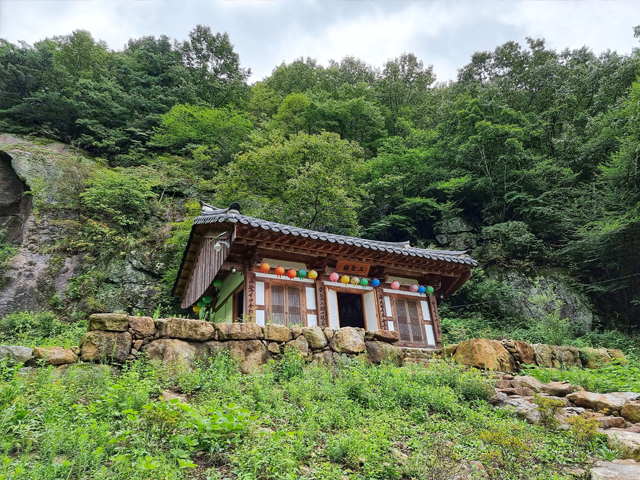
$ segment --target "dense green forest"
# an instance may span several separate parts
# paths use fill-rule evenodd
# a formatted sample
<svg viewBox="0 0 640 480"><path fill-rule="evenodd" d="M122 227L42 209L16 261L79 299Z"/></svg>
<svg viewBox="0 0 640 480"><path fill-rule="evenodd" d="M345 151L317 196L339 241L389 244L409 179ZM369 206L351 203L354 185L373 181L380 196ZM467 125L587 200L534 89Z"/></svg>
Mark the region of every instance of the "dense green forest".
<svg viewBox="0 0 640 480"><path fill-rule="evenodd" d="M68 296L89 296L99 281L100 262L156 240L172 248L164 273L164 309L174 308L168 294L199 199L224 207L237 200L246 214L320 230L436 248L467 249L482 263L472 281L441 307L444 315L498 325L505 321L494 309L494 300L509 293L486 276L484 271L498 266L533 273L549 267L566 269L594 305L602 327L631 331L640 327L640 50L625 56L609 50L597 55L587 47L560 52L546 47L543 39L528 39L526 47L510 41L491 52L476 52L451 83L438 83L431 67L409 52L376 67L350 56L323 66L309 57L275 67L269 76L250 85L250 70L242 66L229 36L198 25L183 42L163 36L131 39L123 50L113 50L84 30L30 44L0 43L1 130L65 142L93 156L99 169L73 164L63 189L67 206L79 210L82 221L68 224L65 240L55 248L87 254L87 275L74 280ZM35 206L43 210L56 207L38 195L37 185L30 185Z"/></svg>

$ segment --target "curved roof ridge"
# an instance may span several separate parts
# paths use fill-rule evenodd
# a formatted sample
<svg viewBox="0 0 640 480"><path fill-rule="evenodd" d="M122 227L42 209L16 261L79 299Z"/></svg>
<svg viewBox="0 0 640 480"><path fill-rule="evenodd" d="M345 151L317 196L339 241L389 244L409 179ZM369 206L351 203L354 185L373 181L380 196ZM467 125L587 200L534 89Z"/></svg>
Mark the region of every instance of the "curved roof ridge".
<svg viewBox="0 0 640 480"><path fill-rule="evenodd" d="M465 251L451 251L413 247L408 241L400 242L387 242L316 231L252 217L240 214L236 209L231 208L223 209L201 202L202 206L201 216L194 218L194 224L223 223L221 222L239 223L292 235L308 236L312 238L319 238L334 243L345 243L375 250L379 247L393 253L417 256L468 264L474 266L478 263L467 255Z"/></svg>

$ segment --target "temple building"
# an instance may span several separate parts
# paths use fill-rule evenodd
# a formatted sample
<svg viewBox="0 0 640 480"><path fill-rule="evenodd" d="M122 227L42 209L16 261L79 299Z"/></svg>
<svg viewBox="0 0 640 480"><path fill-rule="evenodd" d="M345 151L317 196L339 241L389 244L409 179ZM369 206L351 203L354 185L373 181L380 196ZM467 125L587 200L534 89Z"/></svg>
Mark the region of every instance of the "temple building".
<svg viewBox="0 0 640 480"><path fill-rule="evenodd" d="M375 330L395 330L400 334L400 346L433 349L441 346L442 336L436 301L454 293L471 278L471 270L477 263L463 252L415 248L404 242L398 243L369 240L309 230L240 215L238 203L222 210L203 203L201 215L194 219L194 223L173 290L173 295L180 300L183 308L206 312L209 318L217 322L254 322L260 325L271 323L338 328L349 326Z"/></svg>

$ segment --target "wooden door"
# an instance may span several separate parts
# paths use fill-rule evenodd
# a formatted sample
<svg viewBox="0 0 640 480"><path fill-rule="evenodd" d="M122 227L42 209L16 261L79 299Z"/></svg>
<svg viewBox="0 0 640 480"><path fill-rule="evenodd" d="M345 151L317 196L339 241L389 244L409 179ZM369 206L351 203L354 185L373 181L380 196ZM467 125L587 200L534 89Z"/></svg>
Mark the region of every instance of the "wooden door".
<svg viewBox="0 0 640 480"><path fill-rule="evenodd" d="M289 326L298 324L303 325L303 310L301 289L299 287L274 284L270 286L270 294L269 317L270 322L276 324L281 324Z"/></svg>
<svg viewBox="0 0 640 480"><path fill-rule="evenodd" d="M418 302L413 300L400 298L394 298L397 326L401 341L416 344L426 344L422 319L420 315Z"/></svg>

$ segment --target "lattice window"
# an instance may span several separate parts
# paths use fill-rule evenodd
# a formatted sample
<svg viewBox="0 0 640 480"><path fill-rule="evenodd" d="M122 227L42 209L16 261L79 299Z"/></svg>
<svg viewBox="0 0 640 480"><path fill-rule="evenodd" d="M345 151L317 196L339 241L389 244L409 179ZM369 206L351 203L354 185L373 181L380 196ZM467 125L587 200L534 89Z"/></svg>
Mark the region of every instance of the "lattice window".
<svg viewBox="0 0 640 480"><path fill-rule="evenodd" d="M303 324L303 317L302 296L301 289L297 287L272 284L274 285L270 285L269 314L268 321L275 324L292 325Z"/></svg>
<svg viewBox="0 0 640 480"><path fill-rule="evenodd" d="M416 344L426 344L423 324L419 309L419 302L400 298L394 298L395 312L395 316L401 341Z"/></svg>

